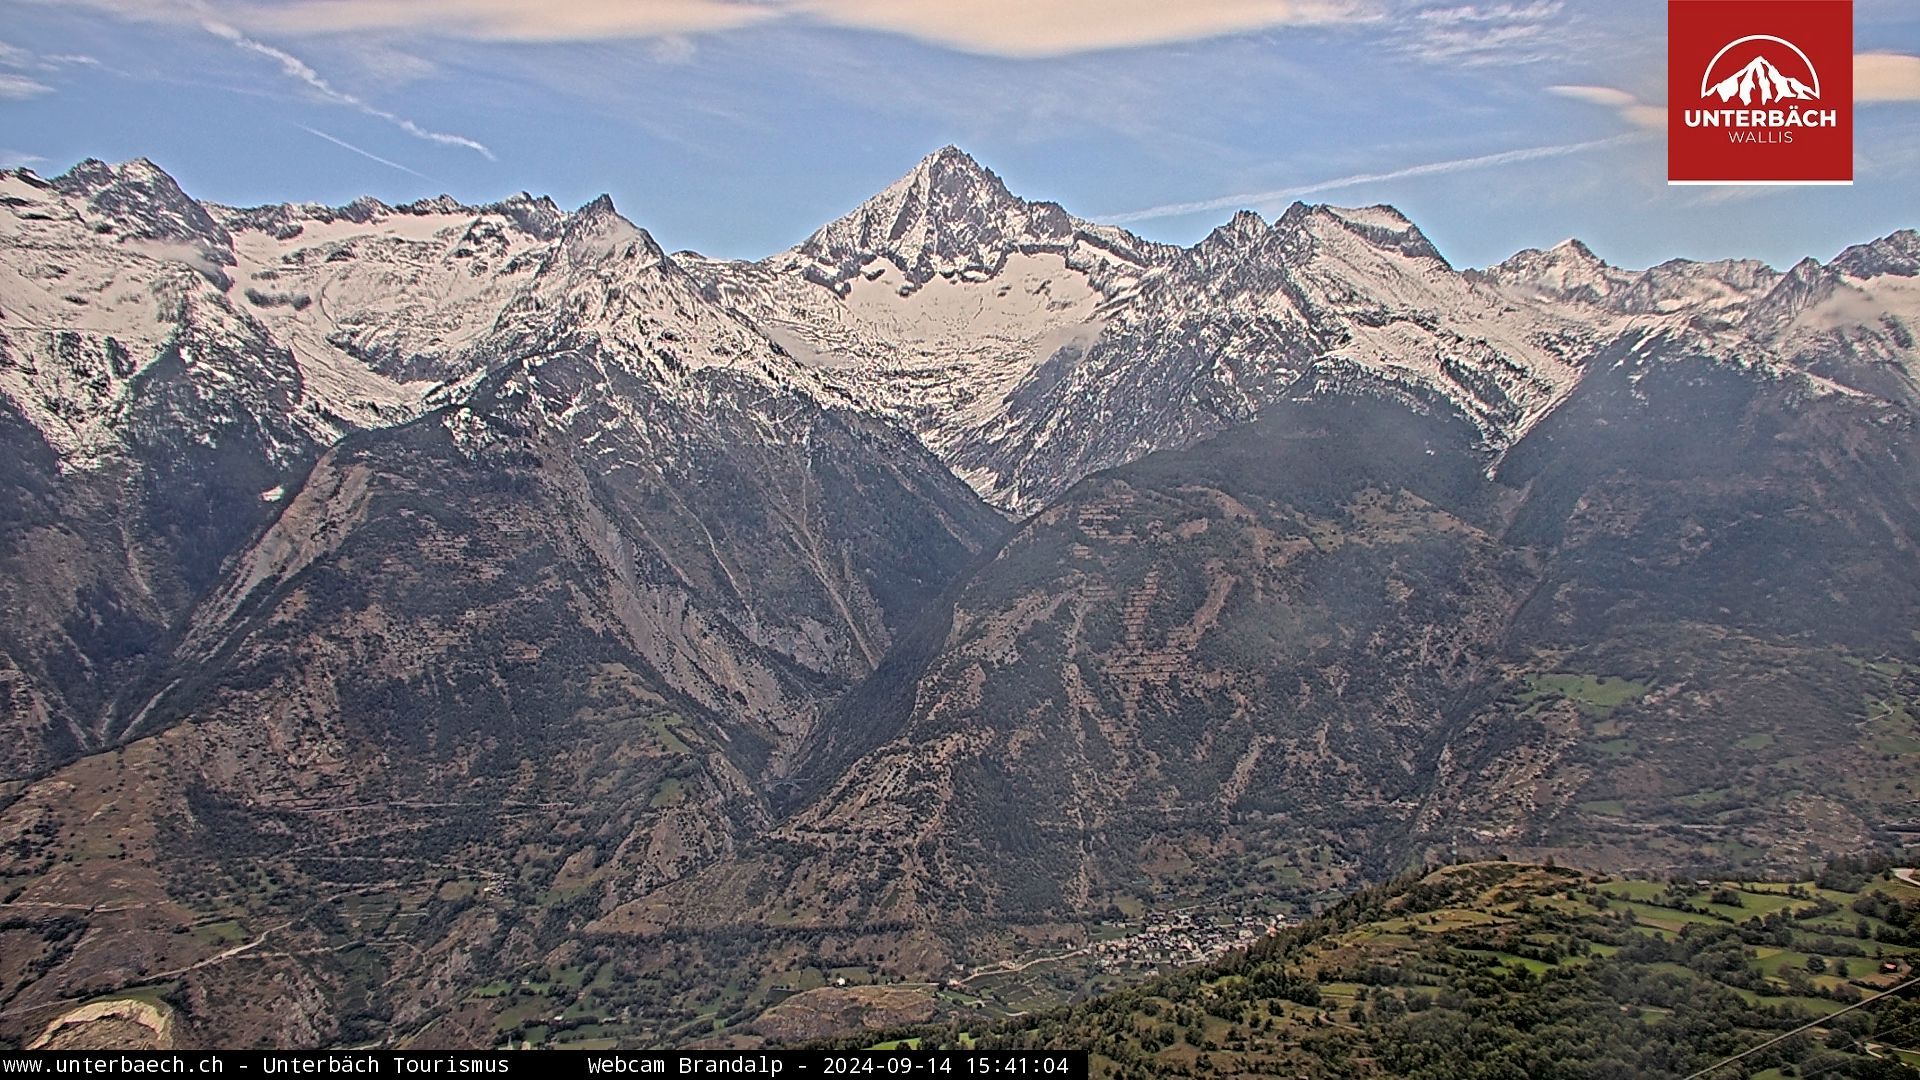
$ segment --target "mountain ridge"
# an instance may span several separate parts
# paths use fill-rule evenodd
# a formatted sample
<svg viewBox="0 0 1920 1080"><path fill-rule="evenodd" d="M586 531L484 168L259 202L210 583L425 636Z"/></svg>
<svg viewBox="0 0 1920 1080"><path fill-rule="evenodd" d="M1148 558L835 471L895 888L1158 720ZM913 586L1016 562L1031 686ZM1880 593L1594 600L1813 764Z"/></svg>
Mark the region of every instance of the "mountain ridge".
<svg viewBox="0 0 1920 1080"><path fill-rule="evenodd" d="M1575 242L1460 271L1398 210L1294 205L1272 222L1246 211L1191 248L1161 246L1017 197L979 163L949 148L791 251L751 264L668 252L603 196L570 213L524 193L496 203L191 208L151 164L89 165L65 184L0 172L0 603L0 886L10 911L0 969L0 1037L22 1041L86 1000L150 988L194 1030L259 1045L505 1045L557 1036L553 1015L644 1045L737 1039L786 986L817 976L936 984L1082 943L1130 918L1185 902L1299 905L1458 849L1682 871L1717 862L1779 863L1882 842L1910 796L1920 513L1913 385L1920 249L1906 230L1779 274L1750 261L1615 269Z"/></svg>

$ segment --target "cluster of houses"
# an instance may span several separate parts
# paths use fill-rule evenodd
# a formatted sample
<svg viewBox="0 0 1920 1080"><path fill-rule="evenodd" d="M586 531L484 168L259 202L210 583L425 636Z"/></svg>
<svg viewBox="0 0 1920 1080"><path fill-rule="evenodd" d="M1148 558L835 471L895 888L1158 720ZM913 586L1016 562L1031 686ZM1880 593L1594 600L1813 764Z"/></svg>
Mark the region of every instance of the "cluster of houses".
<svg viewBox="0 0 1920 1080"><path fill-rule="evenodd" d="M1144 927L1126 936L1096 943L1092 948L1099 970L1113 972L1135 969L1167 969L1211 960L1278 931L1281 922L1271 913L1245 911L1226 913L1185 910L1149 915Z"/></svg>

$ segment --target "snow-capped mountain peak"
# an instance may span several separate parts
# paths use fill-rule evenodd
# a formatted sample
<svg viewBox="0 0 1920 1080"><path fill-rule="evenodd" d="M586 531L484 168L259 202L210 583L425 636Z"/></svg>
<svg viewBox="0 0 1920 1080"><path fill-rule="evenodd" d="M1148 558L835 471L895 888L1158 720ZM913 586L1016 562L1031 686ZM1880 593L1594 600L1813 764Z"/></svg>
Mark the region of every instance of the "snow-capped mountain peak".
<svg viewBox="0 0 1920 1080"><path fill-rule="evenodd" d="M1865 279L1885 275L1905 277L1920 276L1920 233L1912 229L1903 229L1864 244L1850 246L1832 261L1831 266L1850 277Z"/></svg>
<svg viewBox="0 0 1920 1080"><path fill-rule="evenodd" d="M957 146L947 145L927 155L904 176L875 198L885 200L910 190L922 192L942 191L959 203L980 206L1006 206L1023 202L1012 194L998 175Z"/></svg>
<svg viewBox="0 0 1920 1080"><path fill-rule="evenodd" d="M1675 259L1638 272L1609 264L1578 239L1568 239L1547 249L1526 249L1485 270L1468 271L1468 276L1528 302L1604 312L1617 317L1669 316L1703 320L1720 326L1766 292L1778 276L1768 265L1752 260L1699 261Z"/></svg>
<svg viewBox="0 0 1920 1080"><path fill-rule="evenodd" d="M1747 338L1793 366L1858 391L1920 407L1920 232L1900 230L1865 244L1851 246L1826 265L1808 257L1770 281L1770 288L1750 305L1741 327Z"/></svg>
<svg viewBox="0 0 1920 1080"><path fill-rule="evenodd" d="M610 258L635 263L637 267L650 266L664 259L665 253L649 233L620 214L609 195L602 194L568 218L562 236L562 247L571 259L581 263L602 261Z"/></svg>
<svg viewBox="0 0 1920 1080"><path fill-rule="evenodd" d="M185 194L171 176L143 157L116 166L90 158L52 181L53 189L71 198L84 201L84 213L97 233L111 234L120 242L147 242L192 245L200 257L225 265L232 265L231 238L226 229L216 222L203 206Z"/></svg>
<svg viewBox="0 0 1920 1080"><path fill-rule="evenodd" d="M957 148L949 146L930 154L905 175L846 215L820 229L794 250L795 255L814 264L816 280L837 290L881 259L895 266L902 277L901 289L910 292L938 276L970 275L979 279L997 272L1012 254L1045 250L1064 252L1073 242L1077 224L1058 204L1029 202L1013 195L997 175Z"/></svg>
<svg viewBox="0 0 1920 1080"><path fill-rule="evenodd" d="M1483 279L1539 299L1571 301L1589 304L1603 304L1606 298L1631 284L1632 275L1606 263L1581 241L1570 238L1546 249L1531 248L1523 250L1479 274Z"/></svg>
<svg viewBox="0 0 1920 1080"><path fill-rule="evenodd" d="M92 160L49 182L21 169L0 173L0 395L34 425L52 450L71 467L91 468L127 451L130 414L167 419L189 438L215 438L201 430L256 414L276 464L354 431L401 423L458 398L490 370L570 342L627 357L634 376L679 383L687 372L720 365L764 381L786 382L791 362L746 323L702 297L700 288L604 196L571 214L525 193L481 208L442 196L394 206L366 197L339 208L297 203L242 209L194 202L161 168L143 160L114 165Z"/></svg>
<svg viewBox="0 0 1920 1080"><path fill-rule="evenodd" d="M1221 250L1235 250L1257 243L1266 237L1271 227L1259 213L1250 209L1243 209L1236 212L1228 222L1216 227L1200 242L1199 247Z"/></svg>
<svg viewBox="0 0 1920 1080"><path fill-rule="evenodd" d="M1277 230L1303 232L1326 242L1333 236L1331 229L1337 229L1360 239L1369 245L1394 251L1409 258L1432 261L1450 269L1450 265L1417 225L1393 207L1379 204L1356 208L1345 208L1322 204L1308 204L1295 202L1274 225Z"/></svg>
<svg viewBox="0 0 1920 1080"><path fill-rule="evenodd" d="M947 146L799 246L754 264L669 254L604 196L571 213L525 192L483 207L441 196L393 206L368 198L338 208L299 203L243 209L194 202L151 162L85 163L52 182L20 169L0 175L0 388L65 460L84 464L111 450L145 369L178 355L167 375L213 401L228 378L256 383L248 402L283 402L291 417L267 442L324 444L354 430L401 423L466 396L495 373L541 387L542 408L581 425L590 398L618 415L635 392L663 402L711 394L718 381L852 408L908 430L981 494L1009 509L1031 509L1089 472L1203 438L1289 397L1332 391L1395 394L1462 414L1496 450L1521 436L1581 379L1588 358L1630 329L1670 322L1881 396L1901 397L1916 359L1911 312L1920 308L1920 234L1903 231L1782 275L1755 261L1668 262L1640 272L1612 266L1576 239L1522 252L1487 270L1455 271L1414 222L1394 208L1293 204L1274 222L1244 210L1191 248L1172 248L1019 196L965 152Z"/></svg>

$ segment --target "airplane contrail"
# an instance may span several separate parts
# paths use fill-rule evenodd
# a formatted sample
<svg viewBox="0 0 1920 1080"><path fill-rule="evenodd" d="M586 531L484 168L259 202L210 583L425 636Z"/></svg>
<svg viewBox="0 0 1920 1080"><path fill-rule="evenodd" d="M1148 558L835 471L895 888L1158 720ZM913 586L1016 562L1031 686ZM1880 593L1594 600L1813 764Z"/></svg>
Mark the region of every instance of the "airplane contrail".
<svg viewBox="0 0 1920 1080"><path fill-rule="evenodd" d="M345 149L379 163L435 184L444 183L410 167L371 152L326 132L295 122L293 126Z"/></svg>
<svg viewBox="0 0 1920 1080"><path fill-rule="evenodd" d="M1579 153L1608 146L1643 140L1651 136L1635 133L1581 142L1534 147L1421 164L1387 172L1358 174L1275 190L1226 196L1197 201L1170 204L1105 216L1099 220L1119 224L1177 216L1191 213L1265 205L1306 195L1369 183L1456 172Z"/></svg>

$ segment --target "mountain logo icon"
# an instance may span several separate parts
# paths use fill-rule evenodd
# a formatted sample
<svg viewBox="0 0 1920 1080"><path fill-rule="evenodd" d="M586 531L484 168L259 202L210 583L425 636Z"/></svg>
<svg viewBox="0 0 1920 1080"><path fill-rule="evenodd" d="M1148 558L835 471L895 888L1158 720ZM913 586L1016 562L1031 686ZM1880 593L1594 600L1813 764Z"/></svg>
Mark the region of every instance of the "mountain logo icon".
<svg viewBox="0 0 1920 1080"><path fill-rule="evenodd" d="M1730 42L1714 55L1702 75L1700 97L1726 103L1737 99L1744 106L1782 102L1818 100L1820 94L1818 73L1804 51L1786 39L1770 35L1749 35ZM1804 80L1782 70L1774 59L1779 59L1791 70L1805 73ZM1736 67L1743 58L1747 62Z"/></svg>

